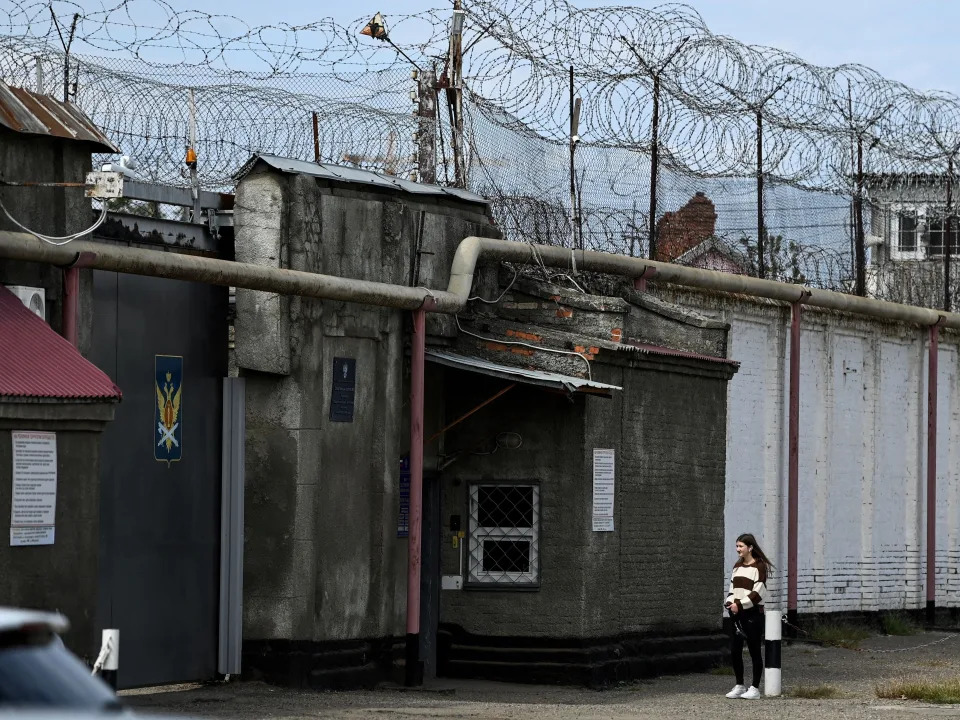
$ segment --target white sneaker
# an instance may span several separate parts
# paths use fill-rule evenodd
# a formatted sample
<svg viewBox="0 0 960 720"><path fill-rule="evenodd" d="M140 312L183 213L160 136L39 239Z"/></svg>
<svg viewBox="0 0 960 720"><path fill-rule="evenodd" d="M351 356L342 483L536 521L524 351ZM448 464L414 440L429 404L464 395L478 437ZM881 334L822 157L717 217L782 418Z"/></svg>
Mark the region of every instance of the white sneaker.
<svg viewBox="0 0 960 720"><path fill-rule="evenodd" d="M742 699L746 699L750 700L757 699L761 698L761 692L754 686L752 686L739 696Z"/></svg>
<svg viewBox="0 0 960 720"><path fill-rule="evenodd" d="M747 688L743 685L738 684L734 686L732 690L726 694L726 698L735 699L742 697L747 690Z"/></svg>

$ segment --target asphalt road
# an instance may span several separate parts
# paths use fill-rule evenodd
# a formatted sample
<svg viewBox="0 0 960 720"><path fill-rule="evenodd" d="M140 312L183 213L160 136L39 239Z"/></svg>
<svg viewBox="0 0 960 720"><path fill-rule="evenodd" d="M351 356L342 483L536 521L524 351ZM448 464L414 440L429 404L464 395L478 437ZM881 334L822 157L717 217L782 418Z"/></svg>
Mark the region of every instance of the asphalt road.
<svg viewBox="0 0 960 720"><path fill-rule="evenodd" d="M783 697L752 701L728 700L722 696L733 684L733 676L707 673L662 677L600 691L579 688L518 685L477 681L436 681L416 690L388 686L372 691L334 692L301 691L248 682L146 689L124 693L125 699L136 709L151 713L170 713L190 717L292 720L307 718L357 719L362 718L470 718L476 720L569 720L641 720L652 719L740 720L780 718L807 720L834 718L897 720L949 717L960 718L960 705L927 705L912 701L877 698L876 684L898 677L948 678L960 676L960 633L926 633L903 637L874 637L863 642L860 650L825 648L800 642L783 648ZM790 696L800 687L818 687L826 684L835 687L840 696L833 699L807 699Z"/></svg>

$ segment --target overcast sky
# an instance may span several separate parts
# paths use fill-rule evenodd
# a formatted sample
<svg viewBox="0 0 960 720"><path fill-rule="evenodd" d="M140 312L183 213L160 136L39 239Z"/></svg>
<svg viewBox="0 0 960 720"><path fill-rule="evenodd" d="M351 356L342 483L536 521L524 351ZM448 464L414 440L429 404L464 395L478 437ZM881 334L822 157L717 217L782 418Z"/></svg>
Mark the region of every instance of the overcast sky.
<svg viewBox="0 0 960 720"><path fill-rule="evenodd" d="M791 51L810 62L823 65L854 63L868 65L889 78L903 82L920 90L946 90L960 95L960 75L957 71L957 29L960 25L960 3L953 0L796 0L696 0L688 3L699 12L713 32L734 37L745 43L769 45ZM195 0L186 6L205 11L235 14L252 25L280 22L303 24L329 16L346 25L360 16L380 10L388 15L407 13L444 5L442 0L361 0L357 2L322 0L319 4L288 0L237 0L227 3L222 0ZM618 4L610 1L580 0L574 5L588 7ZM639 7L656 7L656 2L636 2ZM181 0L171 0L174 7L184 7Z"/></svg>

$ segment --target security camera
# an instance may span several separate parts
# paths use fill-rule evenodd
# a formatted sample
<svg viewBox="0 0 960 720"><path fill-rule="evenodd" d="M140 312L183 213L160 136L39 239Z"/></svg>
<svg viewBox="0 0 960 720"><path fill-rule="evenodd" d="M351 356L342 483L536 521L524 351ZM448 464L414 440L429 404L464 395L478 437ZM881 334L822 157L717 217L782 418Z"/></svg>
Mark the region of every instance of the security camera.
<svg viewBox="0 0 960 720"><path fill-rule="evenodd" d="M128 155L123 155L117 163L102 164L101 171L106 172L118 172L122 174L127 178L136 179L136 175L137 163Z"/></svg>

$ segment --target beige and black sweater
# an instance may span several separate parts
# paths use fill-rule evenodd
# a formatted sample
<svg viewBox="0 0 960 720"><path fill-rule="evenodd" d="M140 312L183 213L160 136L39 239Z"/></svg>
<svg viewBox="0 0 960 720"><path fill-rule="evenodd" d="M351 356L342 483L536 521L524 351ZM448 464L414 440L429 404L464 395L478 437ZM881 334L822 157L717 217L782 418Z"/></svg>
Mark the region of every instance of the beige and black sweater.
<svg viewBox="0 0 960 720"><path fill-rule="evenodd" d="M728 595L725 601L725 605L736 604L739 610L745 610L756 607L762 610L767 591L765 583L767 575L766 566L762 561L756 560L751 565L745 565L741 559L736 564L732 572Z"/></svg>

